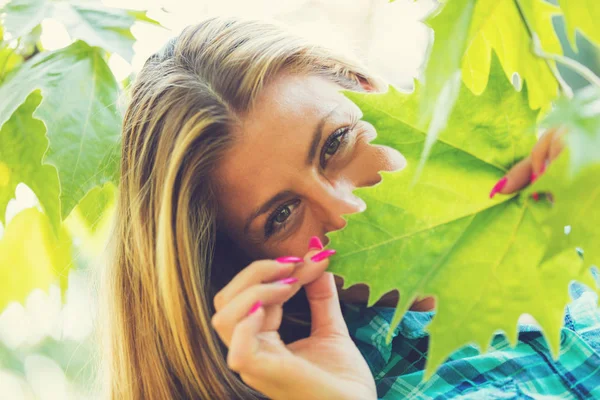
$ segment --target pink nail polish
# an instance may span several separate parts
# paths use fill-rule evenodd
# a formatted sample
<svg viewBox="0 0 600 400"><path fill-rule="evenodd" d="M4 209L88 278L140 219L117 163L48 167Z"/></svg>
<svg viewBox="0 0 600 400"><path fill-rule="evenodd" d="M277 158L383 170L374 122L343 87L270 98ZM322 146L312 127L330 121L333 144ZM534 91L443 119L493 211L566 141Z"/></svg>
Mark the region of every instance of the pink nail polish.
<svg viewBox="0 0 600 400"><path fill-rule="evenodd" d="M277 262L282 263L298 263L303 261L303 259L299 257L289 256L285 256L287 257L280 257L276 259Z"/></svg>
<svg viewBox="0 0 600 400"><path fill-rule="evenodd" d="M489 195L490 200L492 198L499 192L504 188L507 182L507 177L504 177L498 181L492 189Z"/></svg>
<svg viewBox="0 0 600 400"><path fill-rule="evenodd" d="M327 249L329 250L324 250L311 257L311 261L316 262L322 261L323 260L327 258L336 253L336 250L332 249Z"/></svg>
<svg viewBox="0 0 600 400"><path fill-rule="evenodd" d="M531 173L530 182L533 183L537 180L538 176L538 175L533 172Z"/></svg>
<svg viewBox="0 0 600 400"><path fill-rule="evenodd" d="M298 278L294 277L290 277L288 278L287 278L277 281L278 283L290 285L297 282L298 280Z"/></svg>
<svg viewBox="0 0 600 400"><path fill-rule="evenodd" d="M262 305L262 301L259 300L254 304L248 313L248 315L250 315L257 311Z"/></svg>
<svg viewBox="0 0 600 400"><path fill-rule="evenodd" d="M323 249L323 245L321 241L318 236L312 236L309 242L309 250L315 250L313 249L321 250Z"/></svg>
<svg viewBox="0 0 600 400"><path fill-rule="evenodd" d="M540 171L540 175L544 173L547 167L547 165L545 162L544 165L543 163Z"/></svg>
<svg viewBox="0 0 600 400"><path fill-rule="evenodd" d="M539 176L533 172L532 173L530 178L530 182L533 183L536 181ZM536 192L532 194L532 197L536 202L539 201L539 193ZM544 166L540 174L542 173L545 166Z"/></svg>

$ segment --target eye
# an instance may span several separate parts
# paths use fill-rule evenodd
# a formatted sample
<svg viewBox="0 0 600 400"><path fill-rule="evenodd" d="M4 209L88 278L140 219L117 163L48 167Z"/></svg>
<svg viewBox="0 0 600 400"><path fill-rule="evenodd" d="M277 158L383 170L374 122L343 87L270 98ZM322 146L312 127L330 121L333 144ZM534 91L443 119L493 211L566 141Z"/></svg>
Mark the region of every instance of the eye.
<svg viewBox="0 0 600 400"><path fill-rule="evenodd" d="M295 200L294 202L282 205L279 207L269 216L265 225L265 239L284 228L293 212L300 202L300 200Z"/></svg>
<svg viewBox="0 0 600 400"><path fill-rule="evenodd" d="M323 169L327 164L327 162L345 143L347 135L350 129L349 127L344 127L336 131L328 137L323 147L321 154L321 165Z"/></svg>

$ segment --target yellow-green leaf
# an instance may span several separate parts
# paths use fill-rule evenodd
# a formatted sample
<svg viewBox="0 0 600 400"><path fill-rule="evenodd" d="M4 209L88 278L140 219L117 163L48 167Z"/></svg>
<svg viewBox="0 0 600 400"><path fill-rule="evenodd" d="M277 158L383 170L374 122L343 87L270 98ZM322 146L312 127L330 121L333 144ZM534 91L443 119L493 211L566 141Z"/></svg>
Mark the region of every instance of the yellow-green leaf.
<svg viewBox="0 0 600 400"><path fill-rule="evenodd" d="M131 63L133 55L133 46L135 39L131 32L131 27L136 20L156 25L160 25L157 21L147 16L145 11L127 10L104 6L100 1L94 0L80 1L20 0L11 0L4 7L6 31L11 33L12 37L21 37L32 31L44 18L51 18L63 23L72 38L86 41L89 45L101 47L110 52L117 53Z"/></svg>
<svg viewBox="0 0 600 400"><path fill-rule="evenodd" d="M561 251L578 248L583 249L584 260L583 269L593 265L600 266L600 89L590 86L576 93L573 99L561 98L544 122L548 125L568 127L566 138L569 150L559 157L527 192L538 191L553 193L554 205L552 213L545 222L551 234L551 242L546 253L546 258L551 258Z"/></svg>
<svg viewBox="0 0 600 400"><path fill-rule="evenodd" d="M419 94L405 95L391 88L386 94L345 93L363 110L364 119L374 125L379 136L372 143L394 147L407 158L406 170L382 173L383 181L376 186L357 189L355 193L367 203L365 212L345 216L346 228L327 234L338 252L329 269L344 278L344 287L365 282L369 287L369 306L386 293L397 289L400 297L388 337L415 299L431 296L436 298L437 313L428 328L430 343L425 375L429 376L454 351L465 345L475 343L484 352L497 330L502 330L513 345L517 340L517 319L524 313L529 313L541 324L553 355L558 355L563 314L568 298L568 284L573 279L586 280L587 275L575 251L567 249L549 258L545 256L551 232L543 225L552 210L548 201L535 202L525 194L498 195L491 200L488 195L492 187L516 162L529 154L536 140L536 113L527 106L527 87L518 93L506 79L498 61L494 56L487 89L478 97L463 85L446 129L442 131L418 180L413 185L413 177L425 142L426 130L414 124L414 101Z"/></svg>
<svg viewBox="0 0 600 400"><path fill-rule="evenodd" d="M543 49L551 53L562 54L561 45L552 27L552 15L559 14L561 9L542 0L479 0L476 4L468 38L467 48L462 63L462 74L465 85L475 94L481 94L487 87L492 50L496 51L506 75L510 81L515 72L526 82L529 90L529 104L532 109L546 108L558 94L558 83L547 61L535 56L532 51L532 41L527 25L539 36Z"/></svg>
<svg viewBox="0 0 600 400"><path fill-rule="evenodd" d="M9 222L0 241L0 282L2 282L2 289L0 293L0 311L11 301L23 301L32 290L37 288L47 291L51 283L59 283L63 292L67 285L69 267L72 261L71 254L71 239L64 228L60 228L58 236L55 235L46 216L35 208L29 208L20 212Z"/></svg>
<svg viewBox="0 0 600 400"><path fill-rule="evenodd" d="M600 2L596 0L558 0L564 15L567 33L568 37L573 49L577 49L575 37L575 31L578 30L591 41L600 47Z"/></svg>
<svg viewBox="0 0 600 400"><path fill-rule="evenodd" d="M35 192L41 202L46 205L47 212L56 227L57 221L54 210L60 210L60 218L64 219L89 190L108 181L116 181L118 174L118 161L120 154L120 136L121 116L116 107L119 90L117 82L99 51L80 40L63 49L39 54L28 61L0 87L0 128L32 91L41 90L42 100L33 115L44 123L48 140L48 149L44 154L43 163L52 165L57 169L60 181L60 203L53 206L51 212L48 205L53 199L44 197L43 193ZM20 139L25 141L28 131L18 131Z"/></svg>
<svg viewBox="0 0 600 400"><path fill-rule="evenodd" d="M15 195L15 190L18 183L22 182L29 186L36 194L42 207L57 231L59 230L60 220L59 198L60 188L57 170L54 166L42 163L43 156L48 146L48 140L45 135L46 131L43 122L33 117L33 113L39 105L42 99L40 91L36 90L29 95L23 104L19 106L0 130L0 221L4 222L5 210L8 203Z"/></svg>

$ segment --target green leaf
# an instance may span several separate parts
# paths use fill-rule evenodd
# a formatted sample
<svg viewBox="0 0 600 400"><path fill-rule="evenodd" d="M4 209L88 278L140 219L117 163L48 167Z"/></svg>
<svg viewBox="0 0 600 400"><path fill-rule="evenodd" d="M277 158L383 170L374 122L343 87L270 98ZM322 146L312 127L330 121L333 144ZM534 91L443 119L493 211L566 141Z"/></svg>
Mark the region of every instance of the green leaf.
<svg viewBox="0 0 600 400"><path fill-rule="evenodd" d="M133 46L135 39L130 29L136 19L126 11L119 9L108 8L100 3L83 2L57 2L53 7L52 17L62 22L71 36L85 41L92 46L97 46L120 55L130 63L133 57Z"/></svg>
<svg viewBox="0 0 600 400"><path fill-rule="evenodd" d="M456 72L460 71L462 58L466 48L467 36L470 21L473 14L475 0L455 0L440 6L436 13L426 21L434 32L434 40L429 52L427 65L424 74L425 85L422 92L422 112L428 121L433 114L433 110L436 100L447 82Z"/></svg>
<svg viewBox="0 0 600 400"><path fill-rule="evenodd" d="M147 16L147 11L141 10L127 10L126 12L131 16L137 21L144 22L154 25L162 27L162 25L156 20Z"/></svg>
<svg viewBox="0 0 600 400"><path fill-rule="evenodd" d="M99 186L91 190L81 201L77 206L81 219L92 233L96 231L99 226L103 221L104 216L113 206L115 202L117 193L117 188L112 183L108 183L101 187Z"/></svg>
<svg viewBox="0 0 600 400"><path fill-rule="evenodd" d="M6 14L5 21L6 30L15 37L19 37L28 33L45 18L53 18L63 23L72 38L86 41L89 45L100 47L110 52L119 54L130 63L133 56L133 46L135 39L131 32L131 26L137 20L157 25L161 24L147 16L145 11L126 10L107 7L98 1L61 1L39 0L12 0L3 8Z"/></svg>
<svg viewBox="0 0 600 400"><path fill-rule="evenodd" d="M427 140L421 160L420 172L440 131L446 124L461 85L460 74L462 57L466 47L467 35L475 1L471 0L454 0L442 6L443 13L439 12L427 21L433 30L435 37L429 55L424 75L426 84L422 90L421 110L421 118L424 122L434 117L427 135Z"/></svg>
<svg viewBox="0 0 600 400"><path fill-rule="evenodd" d="M47 217L35 208L29 208L18 213L8 224L0 241L0 279L2 286L0 293L0 311L11 301L23 301L32 290L38 288L47 291L50 285L58 280L62 290L66 289L68 278L68 271L72 261L71 254L71 238L62 226L58 235L54 235L49 221Z"/></svg>
<svg viewBox="0 0 600 400"><path fill-rule="evenodd" d="M22 64L23 60L23 57L17 53L16 53L14 49L9 47L0 48L0 84L8 74Z"/></svg>
<svg viewBox="0 0 600 400"><path fill-rule="evenodd" d="M97 50L83 42L79 41L61 50L39 54L26 63L5 83L0 88L0 126L2 126L32 91L40 88L43 98L34 115L46 125L49 146L42 162L53 165L58 171L61 189L60 206L52 207L59 210L63 220L90 189L109 181L117 182L120 139L121 117L115 105L119 92L118 86L109 68ZM42 202L46 204L51 200L42 198L36 193ZM51 215L55 225L55 216Z"/></svg>
<svg viewBox="0 0 600 400"><path fill-rule="evenodd" d="M561 46L552 25L552 16L560 13L560 9L542 0L479 0L476 4L469 32L467 47L462 63L462 74L464 83L474 94L481 94L487 86L492 50L496 51L508 79L512 79L513 74L517 73L527 83L529 90L529 106L534 109L546 107L558 95L558 83L547 61L536 57L532 52L532 42L528 27L539 36L543 49L549 53L562 54Z"/></svg>
<svg viewBox="0 0 600 400"><path fill-rule="evenodd" d="M26 35L34 29L43 19L47 17L50 5L49 0L12 0L5 5L1 11L3 15L3 22L5 31L9 33L13 39Z"/></svg>
<svg viewBox="0 0 600 400"><path fill-rule="evenodd" d="M581 261L574 251L565 251L549 259L542 265L550 232L542 227L551 210L549 202L534 202L525 195L498 195L492 199L488 198L489 191L514 163L528 155L536 140L536 113L527 107L527 91L517 92L503 76L503 72L494 56L487 90L479 97L463 86L447 127L441 134L418 181L412 186L412 177L424 146L426 133L414 123L418 91L408 96L392 88L385 94L346 93L363 111L365 120L374 125L379 134L373 143L397 148L408 160L404 171L382 172L383 180L376 186L358 189L355 193L367 203L365 212L345 216L348 222L346 228L327 234L338 252L329 269L344 278L344 288L360 282L370 287L369 305L374 304L384 293L397 289L400 297L388 337L415 299L434 295L437 300L437 313L428 328L431 338L426 373L427 378L454 351L469 343L476 343L484 351L497 330L503 330L511 343L517 344L517 319L524 313L532 314L543 328L553 354L558 355L563 312L568 299L568 283L581 275Z"/></svg>
<svg viewBox="0 0 600 400"><path fill-rule="evenodd" d="M48 146L48 140L45 135L46 130L43 122L32 116L42 99L40 91L36 90L28 96L24 103L15 111L7 122L1 127L0 135L0 221L5 222L5 210L9 200L14 197L17 184L22 182L28 185L36 194L45 212L49 217L54 227L58 231L60 223L59 197L60 189L57 171L52 165L42 164L42 158Z"/></svg>
<svg viewBox="0 0 600 400"><path fill-rule="evenodd" d="M562 251L581 247L584 252L584 269L593 265L600 266L600 113L600 89L591 86L577 93L571 101L562 97L544 123L549 126L565 126L568 130L566 137L568 150L555 161L542 176L527 192L539 191L552 193L554 201L553 212L545 222L552 236L545 258L550 258Z"/></svg>
<svg viewBox="0 0 600 400"><path fill-rule="evenodd" d="M573 49L577 50L575 35L576 28L591 41L600 47L600 27L598 23L600 20L600 3L596 0L558 0L564 15L566 26L567 36Z"/></svg>

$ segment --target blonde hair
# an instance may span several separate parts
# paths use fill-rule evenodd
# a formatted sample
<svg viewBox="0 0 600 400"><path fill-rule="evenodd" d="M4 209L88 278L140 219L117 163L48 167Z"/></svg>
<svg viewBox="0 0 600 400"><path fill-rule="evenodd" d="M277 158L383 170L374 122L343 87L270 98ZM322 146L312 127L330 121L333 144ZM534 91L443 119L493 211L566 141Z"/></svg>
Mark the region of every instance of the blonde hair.
<svg viewBox="0 0 600 400"><path fill-rule="evenodd" d="M131 97L123 122L121 171L115 223L107 254L109 261L101 273L100 291L103 362L102 374L107 399L177 399L192 398L215 399L255 399L264 397L247 386L226 365L225 349L211 326L214 294L243 266L232 250L234 246L217 227L218 205L211 176L215 165L232 143L231 127L249 110L261 89L279 72L314 74L331 80L350 90L361 90L360 80L364 80L377 90L386 90L387 83L371 75L357 62L293 35L277 24L233 18L213 18L189 27L147 60L131 89Z"/></svg>

